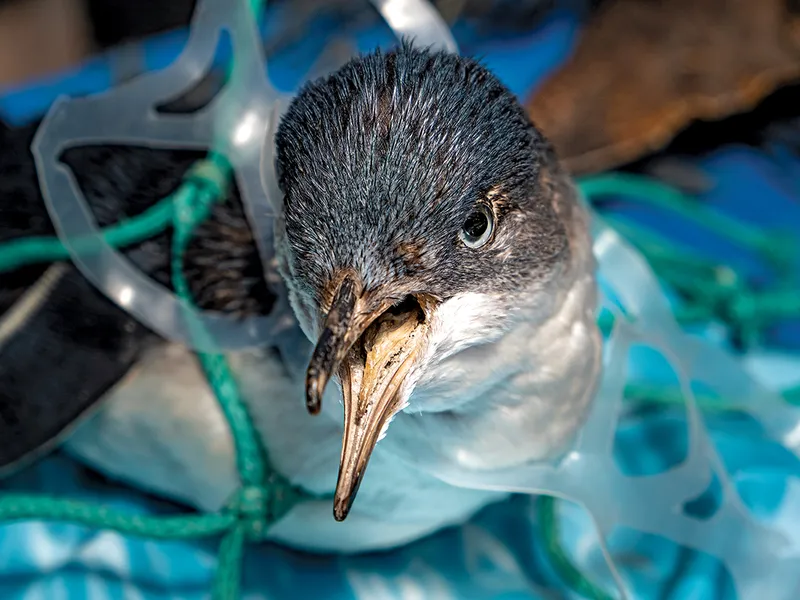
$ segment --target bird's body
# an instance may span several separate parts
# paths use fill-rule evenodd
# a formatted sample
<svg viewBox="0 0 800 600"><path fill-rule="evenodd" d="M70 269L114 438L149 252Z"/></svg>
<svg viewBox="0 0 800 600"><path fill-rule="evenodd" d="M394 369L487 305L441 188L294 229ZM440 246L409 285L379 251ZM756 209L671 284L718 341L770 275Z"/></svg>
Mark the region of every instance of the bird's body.
<svg viewBox="0 0 800 600"><path fill-rule="evenodd" d="M516 465L550 456L564 436L574 432L594 389L600 361L593 306L595 294L590 256L583 256L576 266L577 277L556 300L564 309L543 324L532 319L493 343L466 350L443 361L416 393L433 395L444 410L437 414L409 412L397 416L388 435L375 449L368 476L359 490L359 504L343 524L331 517L330 501L318 500L298 506L273 528L270 538L308 551L357 552L393 547L464 520L489 503L503 499L505 494L452 487L427 471L439 461L451 468L460 464L477 469ZM67 448L86 462L129 483L206 510L221 509L238 485L231 432L194 356L183 345L167 344L153 348L107 397L102 410L84 424L68 439ZM334 493L342 436L341 392L333 386L327 391L322 416L310 418L303 403L303 378L292 375L276 351L257 350L227 354L273 466L296 484L322 496ZM485 397L500 406L544 404L551 395L567 400L560 404L572 417L560 418L534 411L486 410ZM455 420L446 406L466 407ZM297 343L308 343L303 335L296 335Z"/></svg>
<svg viewBox="0 0 800 600"><path fill-rule="evenodd" d="M110 394L102 411L82 425L67 442L67 449L84 461L110 475L156 493L207 510L219 510L234 493L238 485L231 435L225 420L193 356L180 345L154 348L133 372ZM426 475L413 466L398 462L379 445L369 468L375 475L366 479L358 495L366 510L357 510L342 524L332 518L330 500L317 500L298 505L271 530L269 538L304 550L324 552L355 552L387 548L414 540L443 526L462 522L478 509L503 495L457 489ZM342 434L341 409L333 387L327 399L333 409L339 408L339 416L324 414L317 418L309 417L303 403L303 380L291 380L275 357L256 351L228 355L243 391L256 427L269 451L272 466L309 491L330 495L335 488ZM299 444L302 439L315 441L311 444Z"/></svg>
<svg viewBox="0 0 800 600"><path fill-rule="evenodd" d="M303 365L269 347L227 355L272 465L293 483L319 495L335 495L334 520L329 499L301 503L271 529L271 539L308 550L353 552L389 548L462 520L504 494L453 487L435 476L436 470L487 470L558 458L580 427L599 380L601 340L595 322L596 292L587 218L557 160L510 93L479 64L464 58L403 47L395 52L365 56L302 91L288 112L276 139L278 174L286 198L276 224L276 266L286 284L297 321L291 335ZM148 349L133 369L108 393L101 409L78 427L66 444L70 451L106 473L204 509L219 509L238 486L231 434L194 357L185 348L163 342Z"/></svg>

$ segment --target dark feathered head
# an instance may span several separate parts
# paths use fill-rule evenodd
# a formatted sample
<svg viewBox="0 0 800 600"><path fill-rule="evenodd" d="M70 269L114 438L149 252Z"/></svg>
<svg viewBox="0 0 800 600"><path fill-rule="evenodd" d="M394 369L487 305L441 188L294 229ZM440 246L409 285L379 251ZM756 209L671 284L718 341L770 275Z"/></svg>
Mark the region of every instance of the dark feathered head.
<svg viewBox="0 0 800 600"><path fill-rule="evenodd" d="M515 97L485 67L473 60L446 53L420 50L404 45L394 52L377 52L354 60L334 74L304 87L285 114L276 139L278 181L285 197L276 232L277 252L293 305L307 335L318 341L308 372L307 397L311 412L318 410L323 388L331 375L340 376L345 402L345 435L335 515L344 518L373 447L395 413L404 408L421 374L439 357L500 337L524 308L547 305L548 292L570 261L569 218L572 197L547 142L533 126Z"/></svg>

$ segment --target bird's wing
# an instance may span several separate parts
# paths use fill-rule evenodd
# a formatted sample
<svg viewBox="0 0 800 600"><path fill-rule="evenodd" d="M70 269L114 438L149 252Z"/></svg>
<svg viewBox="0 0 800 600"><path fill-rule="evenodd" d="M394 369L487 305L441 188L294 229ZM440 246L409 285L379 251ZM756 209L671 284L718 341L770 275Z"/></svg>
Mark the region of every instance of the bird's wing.
<svg viewBox="0 0 800 600"><path fill-rule="evenodd" d="M0 471L5 471L40 450L45 450L78 418L93 406L112 385L126 373L151 335L133 319L102 296L71 266L62 263L51 266L0 318L0 466Z"/></svg>
<svg viewBox="0 0 800 600"><path fill-rule="evenodd" d="M134 363L140 351L154 336L103 296L68 263L42 263L19 268L0 276L0 441L0 473L8 472L26 458L46 449L101 397ZM38 186L35 168L29 147L36 126L13 130L0 124L0 243L31 236L53 236L54 231Z"/></svg>
<svg viewBox="0 0 800 600"><path fill-rule="evenodd" d="M105 394L102 409L80 424L65 442L64 447L69 454L110 476L162 496L206 510L218 510L234 491L238 482L231 431L194 354L181 344L162 343L145 351L136 365Z"/></svg>
<svg viewBox="0 0 800 600"><path fill-rule="evenodd" d="M0 276L0 474L26 457L46 449L82 415L98 402L135 364L144 351L161 340L96 290L70 263L28 265ZM275 302L263 278L263 268L235 188L226 200L215 207L210 220L199 228L185 255L184 268L199 307L243 316L268 313ZM124 147L95 146L69 149L61 159L72 171L101 228L127 217L132 217L161 200L179 186L186 170L203 154ZM0 243L27 236L55 235L40 191L29 145L37 124L24 129L10 129L0 125ZM163 285L170 287L170 231L123 251L137 267Z"/></svg>

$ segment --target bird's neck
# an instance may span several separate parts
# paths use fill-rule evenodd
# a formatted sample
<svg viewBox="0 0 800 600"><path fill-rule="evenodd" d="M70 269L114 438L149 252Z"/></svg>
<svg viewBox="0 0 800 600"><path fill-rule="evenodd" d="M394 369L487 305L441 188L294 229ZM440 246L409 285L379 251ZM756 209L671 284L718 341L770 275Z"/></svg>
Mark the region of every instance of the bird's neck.
<svg viewBox="0 0 800 600"><path fill-rule="evenodd" d="M515 324L494 342L469 348L437 364L425 383L415 391L420 401L411 404L442 407L438 412L406 413L396 419L387 438L393 438L401 446L415 449L421 461L446 463L472 469L490 469L512 466L529 461L552 458L564 452L582 424L600 378L602 339L596 323L597 299L595 264L588 233L588 218L578 206L570 221L571 261L549 296L548 307L521 305ZM425 399L426 394L439 397Z"/></svg>

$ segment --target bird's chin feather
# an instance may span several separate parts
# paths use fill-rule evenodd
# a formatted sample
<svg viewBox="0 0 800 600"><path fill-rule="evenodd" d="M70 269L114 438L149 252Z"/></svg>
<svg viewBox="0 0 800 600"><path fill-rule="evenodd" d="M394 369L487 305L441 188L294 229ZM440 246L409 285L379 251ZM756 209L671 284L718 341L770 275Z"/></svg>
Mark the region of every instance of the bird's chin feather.
<svg viewBox="0 0 800 600"><path fill-rule="evenodd" d="M504 334L506 328L505 324L511 316L511 310L499 295L474 292L466 292L454 296L441 304L433 315L431 326L430 345L434 360L442 360L468 347L495 341Z"/></svg>

